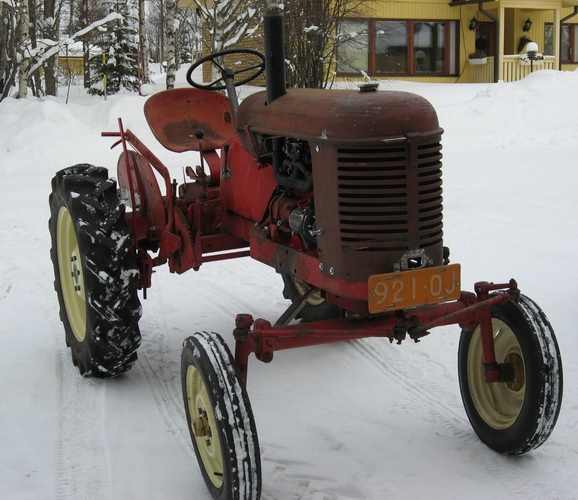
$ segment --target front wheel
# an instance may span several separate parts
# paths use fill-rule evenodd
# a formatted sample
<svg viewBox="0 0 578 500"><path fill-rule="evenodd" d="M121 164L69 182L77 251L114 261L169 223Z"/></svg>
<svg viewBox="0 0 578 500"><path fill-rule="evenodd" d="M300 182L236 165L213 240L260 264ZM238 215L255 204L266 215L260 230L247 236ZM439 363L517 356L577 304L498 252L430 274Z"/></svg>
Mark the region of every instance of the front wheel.
<svg viewBox="0 0 578 500"><path fill-rule="evenodd" d="M259 500L261 492L261 470L259 446L254 419L246 390L241 384L236 373L230 352L220 335L200 332L185 340L182 353L181 377L183 396L190 434L200 468L207 487L215 500Z"/></svg>
<svg viewBox="0 0 578 500"><path fill-rule="evenodd" d="M496 359L497 363L508 363L514 376L507 382L488 383L485 379L482 358L482 347L480 326L473 330L463 330L460 339L458 357L458 365L460 389L465 410L476 434L487 446L502 454L521 455L543 444L552 432L558 417L561 405L563 380L560 353L553 330L543 311L529 298L522 295L518 303L510 302L494 306L491 312Z"/></svg>

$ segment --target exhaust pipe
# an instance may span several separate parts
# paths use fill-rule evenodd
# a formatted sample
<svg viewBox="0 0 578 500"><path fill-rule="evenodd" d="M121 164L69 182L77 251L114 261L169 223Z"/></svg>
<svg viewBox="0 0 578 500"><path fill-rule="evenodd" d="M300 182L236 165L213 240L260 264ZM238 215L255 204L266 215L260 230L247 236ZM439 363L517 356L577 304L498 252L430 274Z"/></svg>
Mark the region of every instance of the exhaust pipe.
<svg viewBox="0 0 578 500"><path fill-rule="evenodd" d="M266 0L266 9L264 19L265 54L266 64L267 94L269 103L286 94L285 69L284 36L283 11L283 4L282 0Z"/></svg>

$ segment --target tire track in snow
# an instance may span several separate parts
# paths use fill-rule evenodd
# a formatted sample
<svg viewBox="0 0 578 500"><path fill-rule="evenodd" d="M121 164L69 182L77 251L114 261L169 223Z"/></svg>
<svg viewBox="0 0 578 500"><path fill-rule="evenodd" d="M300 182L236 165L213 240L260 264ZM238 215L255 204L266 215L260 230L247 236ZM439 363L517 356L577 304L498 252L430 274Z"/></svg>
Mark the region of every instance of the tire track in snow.
<svg viewBox="0 0 578 500"><path fill-rule="evenodd" d="M468 433L464 432L464 428L470 425L463 416L457 414L453 408L439 399L434 397L418 383L411 380L412 374L398 370L380 357L378 352L370 346L367 342L361 340L359 341L353 341L349 343L354 349L372 365L390 379L394 379L400 386L404 387L412 398L417 401L426 403L423 405L439 417L448 417L441 419L441 422L450 429L453 434L463 438L471 438L472 436Z"/></svg>
<svg viewBox="0 0 578 500"><path fill-rule="evenodd" d="M151 391L156 407L164 422L166 429L175 439L186 454L194 458L194 452L186 422L186 417L182 401L176 398L169 382L164 375L162 369L156 368L151 361L150 356L143 348L140 353L139 357L141 361L138 366L146 381Z"/></svg>
<svg viewBox="0 0 578 500"><path fill-rule="evenodd" d="M507 485L513 466L521 475L525 471L520 457L512 457L502 456L488 449L477 437L465 415L461 416L451 407L438 398L433 396L417 382L412 382L412 374L407 375L407 371L397 371L395 365L391 365L379 356L379 352L373 349L365 340L349 342L356 351L389 378L394 379L410 393L415 400L424 402L424 408L440 418L435 419L436 424L442 423L451 434L472 445L480 447L480 453L476 455L475 463L483 468L489 478ZM531 489L530 482L525 482L517 487L517 491L508 492L508 494L516 494L523 498L530 498L529 493ZM428 380L428 384L431 388L432 383Z"/></svg>
<svg viewBox="0 0 578 500"><path fill-rule="evenodd" d="M9 284L2 290L0 290L0 300L2 300L6 299L11 292L13 286L11 285L13 284Z"/></svg>
<svg viewBox="0 0 578 500"><path fill-rule="evenodd" d="M69 351L59 348L57 362L57 375L59 386L58 440L56 444L56 489L55 494L57 500L104 500L110 498L111 470L106 435L106 384L101 381L82 378L69 359Z"/></svg>
<svg viewBox="0 0 578 500"><path fill-rule="evenodd" d="M155 405L164 422L166 429L175 439L186 455L196 459L188 428L186 416L182 399L180 379L180 350L174 354L174 358L168 359L166 354L171 352L167 345L166 336L167 326L165 316L166 307L163 298L163 287L159 285L157 303L155 307L156 311L141 323L141 331L143 339L139 353L139 362L136 366L142 373L151 391Z"/></svg>

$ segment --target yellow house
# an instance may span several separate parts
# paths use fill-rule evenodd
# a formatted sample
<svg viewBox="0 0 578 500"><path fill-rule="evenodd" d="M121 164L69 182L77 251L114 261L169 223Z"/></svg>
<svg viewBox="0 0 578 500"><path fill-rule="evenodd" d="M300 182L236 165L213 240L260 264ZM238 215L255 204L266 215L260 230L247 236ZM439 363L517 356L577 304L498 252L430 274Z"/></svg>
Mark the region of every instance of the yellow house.
<svg viewBox="0 0 578 500"><path fill-rule="evenodd" d="M59 70L65 78L79 76L83 75L84 67L83 46L81 41L77 41L66 46L62 47L58 55L57 59ZM101 53L101 49L97 46L91 45L89 49L91 58Z"/></svg>
<svg viewBox="0 0 578 500"><path fill-rule="evenodd" d="M468 83L519 80L531 72L543 69L570 70L578 68L578 0L372 0L364 4L363 11L342 21L336 35L340 38L335 65L338 79L359 79L364 73L373 79L403 79L432 82L459 82ZM240 40L239 46L254 46L261 49L262 40ZM537 51L527 51L529 41L537 44ZM193 0L181 0L181 5L187 5Z"/></svg>
<svg viewBox="0 0 578 500"><path fill-rule="evenodd" d="M578 65L578 0L379 0L371 1L358 17L345 20L342 24L340 35L344 41L338 48L337 67L338 77L347 77L364 72L373 78L390 78L437 82L482 82L519 80L532 71L543 69L576 69ZM535 42L539 48L535 58L524 50L529 42Z"/></svg>

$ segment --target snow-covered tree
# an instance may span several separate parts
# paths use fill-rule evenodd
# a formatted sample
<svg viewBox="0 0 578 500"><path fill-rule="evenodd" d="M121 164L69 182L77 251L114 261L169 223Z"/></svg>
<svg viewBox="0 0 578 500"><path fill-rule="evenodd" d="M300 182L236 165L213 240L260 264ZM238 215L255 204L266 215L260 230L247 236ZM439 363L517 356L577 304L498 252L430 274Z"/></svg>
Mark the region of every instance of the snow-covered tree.
<svg viewBox="0 0 578 500"><path fill-rule="evenodd" d="M138 14L139 54L139 61L140 79L142 83L149 83L149 65L148 43L146 29L146 17L145 0L138 0Z"/></svg>
<svg viewBox="0 0 578 500"><path fill-rule="evenodd" d="M174 88L175 77L177 68L176 51L176 35L175 31L176 25L176 18L177 4L176 0L166 0L166 46L167 50L166 54L167 60L166 87L168 89Z"/></svg>
<svg viewBox="0 0 578 500"><path fill-rule="evenodd" d="M28 93L28 69L30 65L30 42L29 29L30 25L29 14L29 7L28 0L19 0L16 7L18 20L17 37L18 77L18 98L26 97Z"/></svg>
<svg viewBox="0 0 578 500"><path fill-rule="evenodd" d="M339 25L346 18L358 15L371 0L292 0L288 0L284 2L285 12L286 44L286 58L288 62L287 82L289 86L309 88L325 88L332 85L335 77L334 63L339 45L345 40L339 36Z"/></svg>
<svg viewBox="0 0 578 500"><path fill-rule="evenodd" d="M199 17L195 9L188 7L186 8L179 8L177 12L176 44L177 48L177 67L184 62L189 63L198 58L202 52L201 47L201 33L199 21Z"/></svg>
<svg viewBox="0 0 578 500"><path fill-rule="evenodd" d="M108 13L118 13L122 18L103 27L99 28L99 34L95 44L100 50L98 54L91 58L91 76L89 92L93 94L106 95L117 93L120 89L126 89L132 91L138 91L140 85L139 78L138 47L138 0L105 0L103 3Z"/></svg>
<svg viewBox="0 0 578 500"><path fill-rule="evenodd" d="M243 38L252 36L256 33L260 25L262 1L258 0L192 0L203 20L204 30L208 36L204 37L206 51L215 52L230 48L238 44Z"/></svg>
<svg viewBox="0 0 578 500"><path fill-rule="evenodd" d="M54 0L44 0L43 11L44 11L43 30L43 36L45 40L51 40L55 43L59 38L59 27L60 17L58 14L62 4L60 1L58 6ZM57 54L55 54L45 61L44 68L45 88L46 94L56 96L58 85L56 71L56 64Z"/></svg>
<svg viewBox="0 0 578 500"><path fill-rule="evenodd" d="M10 0L0 0L0 97L0 101L7 97L14 83L18 67L17 62L16 48L17 38L16 32L17 20L16 6L14 2Z"/></svg>

